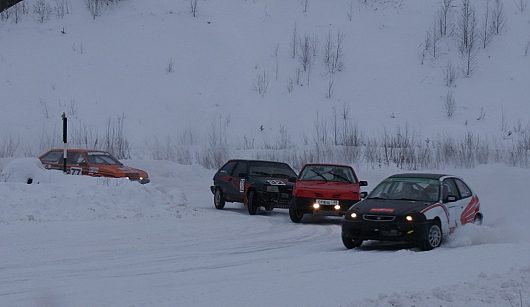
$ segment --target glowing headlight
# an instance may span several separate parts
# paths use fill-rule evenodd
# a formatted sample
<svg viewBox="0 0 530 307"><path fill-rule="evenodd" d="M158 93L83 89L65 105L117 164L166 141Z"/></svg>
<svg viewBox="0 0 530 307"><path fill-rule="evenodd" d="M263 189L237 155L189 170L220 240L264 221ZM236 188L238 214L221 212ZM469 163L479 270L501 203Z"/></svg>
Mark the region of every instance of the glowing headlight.
<svg viewBox="0 0 530 307"><path fill-rule="evenodd" d="M350 214L350 217L353 219L355 219L357 216L358 215L354 212Z"/></svg>
<svg viewBox="0 0 530 307"><path fill-rule="evenodd" d="M413 220L412 216L408 215L404 218L408 221L411 222Z"/></svg>
<svg viewBox="0 0 530 307"><path fill-rule="evenodd" d="M129 176L128 178L127 176L126 179L130 180Z"/></svg>
<svg viewBox="0 0 530 307"><path fill-rule="evenodd" d="M335 205L334 208L336 210L340 210L341 209L340 205Z"/></svg>
<svg viewBox="0 0 530 307"><path fill-rule="evenodd" d="M145 179L143 177L139 177L140 181L141 180Z"/></svg>
<svg viewBox="0 0 530 307"><path fill-rule="evenodd" d="M314 204L313 205L314 210L315 209L319 209L320 208L320 204L316 203Z"/></svg>
<svg viewBox="0 0 530 307"><path fill-rule="evenodd" d="M277 186L267 186L266 188L267 192L279 192L279 190Z"/></svg>

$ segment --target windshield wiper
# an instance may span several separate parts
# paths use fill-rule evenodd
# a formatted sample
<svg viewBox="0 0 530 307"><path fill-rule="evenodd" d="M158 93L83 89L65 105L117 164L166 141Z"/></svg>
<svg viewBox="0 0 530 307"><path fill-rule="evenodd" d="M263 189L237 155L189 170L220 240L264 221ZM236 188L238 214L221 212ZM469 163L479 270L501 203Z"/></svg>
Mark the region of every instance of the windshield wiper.
<svg viewBox="0 0 530 307"><path fill-rule="evenodd" d="M351 183L353 182L349 179L339 174L337 174L333 172L327 172L330 174L334 176L342 179L347 182Z"/></svg>
<svg viewBox="0 0 530 307"><path fill-rule="evenodd" d="M270 176L272 175L270 174L265 172L257 171L253 171L252 174L255 175Z"/></svg>
<svg viewBox="0 0 530 307"><path fill-rule="evenodd" d="M324 179L325 182L328 182L328 178L327 180L326 177L322 174L312 169L309 169L320 177Z"/></svg>

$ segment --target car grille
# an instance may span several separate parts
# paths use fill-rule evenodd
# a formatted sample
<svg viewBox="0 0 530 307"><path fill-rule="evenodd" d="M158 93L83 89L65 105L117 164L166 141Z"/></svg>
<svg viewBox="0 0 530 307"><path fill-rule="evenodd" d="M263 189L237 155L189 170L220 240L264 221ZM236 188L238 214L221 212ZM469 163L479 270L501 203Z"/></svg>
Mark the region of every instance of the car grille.
<svg viewBox="0 0 530 307"><path fill-rule="evenodd" d="M368 221L383 222L387 222L394 221L396 217L395 216L387 215L377 215L365 214L364 216L363 214L363 219Z"/></svg>

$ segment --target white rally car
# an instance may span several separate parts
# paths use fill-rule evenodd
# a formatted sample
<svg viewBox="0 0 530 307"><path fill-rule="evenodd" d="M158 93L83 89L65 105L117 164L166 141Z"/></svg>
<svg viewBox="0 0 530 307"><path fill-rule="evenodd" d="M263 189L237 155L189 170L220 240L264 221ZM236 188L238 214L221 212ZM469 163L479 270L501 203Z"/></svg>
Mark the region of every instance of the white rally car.
<svg viewBox="0 0 530 307"><path fill-rule="evenodd" d="M483 216L480 210L480 202L478 197L461 178L452 175L409 173L390 176L384 180L369 194L367 198L353 206L345 215L342 225L342 240L345 246L349 249L360 246L364 240L401 241L409 241L416 242L424 250L429 250L440 246L444 236L451 233L457 226L469 223L482 224Z"/></svg>

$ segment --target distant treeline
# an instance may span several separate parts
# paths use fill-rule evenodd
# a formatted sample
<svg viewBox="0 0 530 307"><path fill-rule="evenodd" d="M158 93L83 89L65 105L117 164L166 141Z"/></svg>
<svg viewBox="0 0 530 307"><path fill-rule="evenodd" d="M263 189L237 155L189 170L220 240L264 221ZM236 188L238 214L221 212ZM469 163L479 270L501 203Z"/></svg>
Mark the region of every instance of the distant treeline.
<svg viewBox="0 0 530 307"><path fill-rule="evenodd" d="M22 0L0 0L0 12L1 12L16 4L20 2L22 2Z"/></svg>

